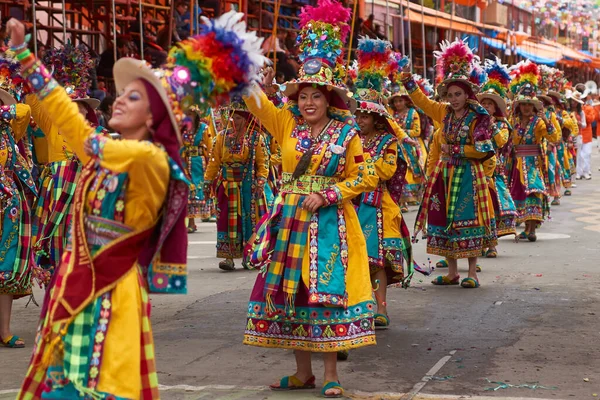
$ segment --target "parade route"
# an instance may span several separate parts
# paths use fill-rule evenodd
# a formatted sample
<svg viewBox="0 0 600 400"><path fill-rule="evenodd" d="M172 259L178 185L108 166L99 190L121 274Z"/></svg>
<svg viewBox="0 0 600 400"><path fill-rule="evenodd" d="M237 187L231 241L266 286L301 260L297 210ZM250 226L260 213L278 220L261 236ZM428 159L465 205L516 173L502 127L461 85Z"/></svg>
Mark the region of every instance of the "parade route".
<svg viewBox="0 0 600 400"><path fill-rule="evenodd" d="M513 238L500 239L498 259L481 259L481 288L473 290L430 285L430 279L416 273L411 289L389 288L388 297L391 328L377 332L378 345L350 352L349 360L339 364L340 377L351 398L419 400L446 399L591 399L600 396L600 351L597 344L600 339L600 276L598 272L600 231L600 176L596 171L591 181L578 181L572 197L563 197L562 205L552 208L552 219L541 228L537 242L515 242ZM198 232L189 236L189 294L185 296L153 296L152 316L162 399L314 399L318 391L284 393L267 391L265 386L294 371L293 354L287 351L248 347L241 344L248 299L257 272L241 270L230 273L221 272L214 257L215 225L202 222ZM27 298L15 302L12 330L26 341L27 349L0 349L0 355L5 369L0 370L0 399L13 399L27 369L39 310L32 301L26 309ZM427 263L424 240L415 245L415 258L421 263ZM322 364L317 356L313 367L319 389L322 382ZM413 207L406 217L411 228L417 211ZM595 147L592 165L600 165L600 158ZM459 262L460 273L466 274L466 262ZM39 304L43 298L41 290L36 290L36 299Z"/></svg>

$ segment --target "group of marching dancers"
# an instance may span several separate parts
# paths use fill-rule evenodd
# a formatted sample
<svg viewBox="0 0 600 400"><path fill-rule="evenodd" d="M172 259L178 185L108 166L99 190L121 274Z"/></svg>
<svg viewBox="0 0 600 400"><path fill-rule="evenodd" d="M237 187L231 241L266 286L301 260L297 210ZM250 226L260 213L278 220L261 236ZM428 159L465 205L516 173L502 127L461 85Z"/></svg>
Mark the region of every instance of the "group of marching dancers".
<svg viewBox="0 0 600 400"><path fill-rule="evenodd" d="M350 10L334 0L319 0L318 5L303 8L297 44L302 64L298 79L276 85L274 69L260 53L261 40L244 30L243 14L231 12L214 21L205 20L201 33L174 46L164 67L154 70L134 59L121 59L115 65L115 83L119 92L110 124L122 137L117 141L97 124L94 111L98 101L87 98L89 57L71 46L50 52L42 61L29 52L23 24L10 20L11 48L1 61L0 120L0 202L3 223L0 247L0 344L13 348L26 345L9 327L12 299L30 295L33 277L47 288L31 364L19 398L159 398L148 293L185 293L187 289L187 234L197 231L195 219L216 222L219 269L233 271L238 258L244 268L261 269L249 298L244 344L295 350L297 371L270 386L273 390L314 389L311 353L323 352L324 378L321 395L340 398L344 392L335 365L351 349L376 344L375 329L390 327L385 290L393 283L407 288L415 271L430 275L431 269L414 262L412 245L421 235L427 239L427 252L442 257L435 265L449 272L432 280L433 285L459 285L464 288L480 288L478 257L497 258L497 238L510 234L534 243L537 231L563 195L571 195L576 156L575 139L587 121L581 107L585 93L571 86L562 71L525 60L509 68L496 58L481 61L462 39L439 44L435 90L428 80L410 72L410 62L384 40L359 38L355 62L348 66L343 51L350 32ZM418 207L412 236L403 217L410 207ZM458 259L468 258L468 276L459 277ZM44 65L54 65L52 75Z"/></svg>

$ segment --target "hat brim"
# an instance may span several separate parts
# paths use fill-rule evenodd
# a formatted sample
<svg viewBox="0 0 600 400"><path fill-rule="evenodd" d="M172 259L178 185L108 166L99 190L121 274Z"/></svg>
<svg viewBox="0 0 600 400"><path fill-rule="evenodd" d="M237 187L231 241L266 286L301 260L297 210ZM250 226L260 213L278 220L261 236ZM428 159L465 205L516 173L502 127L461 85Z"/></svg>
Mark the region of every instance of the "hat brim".
<svg viewBox="0 0 600 400"><path fill-rule="evenodd" d="M0 101L2 101L3 105L12 105L17 104L17 102L15 98L6 91L2 89L0 89Z"/></svg>
<svg viewBox="0 0 600 400"><path fill-rule="evenodd" d="M413 105L412 100L408 94L404 93L395 93L385 99L386 104L387 104L391 105L393 101L394 98L400 98L404 97L405 98L409 101L410 105Z"/></svg>
<svg viewBox="0 0 600 400"><path fill-rule="evenodd" d="M507 107L506 102L500 95L493 93L481 93L476 95L477 98L480 103L483 99L488 99L493 101L496 105L496 106L502 114L502 115L506 116L507 114Z"/></svg>
<svg viewBox="0 0 600 400"><path fill-rule="evenodd" d="M453 83L462 83L467 85L472 89L473 94L477 94L481 88L475 84L466 79L456 78L451 78L442 81L437 88L438 94L443 98L447 93L448 86L449 86Z"/></svg>
<svg viewBox="0 0 600 400"><path fill-rule="evenodd" d="M536 99L517 99L519 100L514 100L514 103L517 104L522 104L520 103L527 104L533 104L535 108L539 111L542 111L543 109L543 104L540 100Z"/></svg>
<svg viewBox="0 0 600 400"><path fill-rule="evenodd" d="M548 91L548 96L553 99L557 100L559 102L563 100L564 96L559 93L560 92L552 91Z"/></svg>
<svg viewBox="0 0 600 400"><path fill-rule="evenodd" d="M544 100L551 104L555 103L554 102L550 96L546 95L538 95L537 97L542 100Z"/></svg>
<svg viewBox="0 0 600 400"><path fill-rule="evenodd" d="M83 98L79 99L75 99L72 101L77 102L79 102L84 103L93 109L97 109L101 102L100 101L100 100L93 98Z"/></svg>
<svg viewBox="0 0 600 400"><path fill-rule="evenodd" d="M346 89L333 85L329 84L325 84L322 82L307 80L302 81L297 81L289 82L285 83L285 89L283 92L284 95L289 98L297 93L301 84L313 84L326 87L335 92L346 105L351 113L354 113L357 108L356 100L351 97L351 93Z"/></svg>
<svg viewBox="0 0 600 400"><path fill-rule="evenodd" d="M387 109L382 105L374 102L366 101L357 101L357 107L355 112L359 112L373 113L387 119L392 118Z"/></svg>
<svg viewBox="0 0 600 400"><path fill-rule="evenodd" d="M166 109L180 144L183 143L179 126L174 114L167 94L162 84L160 79L148 65L145 61L132 58L121 58L114 64L113 71L114 79L117 92L121 92L127 85L136 80L142 79L148 82L158 93Z"/></svg>

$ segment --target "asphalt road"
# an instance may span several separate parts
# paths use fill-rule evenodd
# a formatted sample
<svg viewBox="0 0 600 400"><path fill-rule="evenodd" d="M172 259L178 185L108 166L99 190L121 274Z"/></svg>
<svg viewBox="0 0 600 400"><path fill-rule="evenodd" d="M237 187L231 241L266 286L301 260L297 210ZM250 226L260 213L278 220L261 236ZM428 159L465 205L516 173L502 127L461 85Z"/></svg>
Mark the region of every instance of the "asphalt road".
<svg viewBox="0 0 600 400"><path fill-rule="evenodd" d="M562 205L552 208L552 218L540 229L537 243L515 242L510 238L501 239L498 259L482 259L481 288L468 291L459 287L435 287L422 275L415 276L411 289L391 288L388 293L391 328L377 333L378 346L351 351L350 359L339 366L341 380L352 398L394 398L408 400L471 398L482 400L490 398L591 399L600 396L600 276L598 272L600 261L600 173L596 169L592 181L578 181L572 197L563 197ZM246 305L257 272L241 270L225 274L217 268L214 246L216 233L214 224L204 223L189 239L189 296L153 296L153 323L163 399L313 399L318 392L275 393L265 390L265 386L294 371L293 353L242 346ZM20 300L15 303L12 329L30 345L24 350L0 348L0 399L14 398L28 364L39 308ZM416 260L427 263L424 240L415 245ZM322 384L322 363L317 359L314 367L318 385ZM594 146L593 166L600 166L600 159ZM411 227L416 213L413 209L406 216ZM466 261L459 263L461 272L466 275ZM42 299L41 292L36 290L36 299Z"/></svg>

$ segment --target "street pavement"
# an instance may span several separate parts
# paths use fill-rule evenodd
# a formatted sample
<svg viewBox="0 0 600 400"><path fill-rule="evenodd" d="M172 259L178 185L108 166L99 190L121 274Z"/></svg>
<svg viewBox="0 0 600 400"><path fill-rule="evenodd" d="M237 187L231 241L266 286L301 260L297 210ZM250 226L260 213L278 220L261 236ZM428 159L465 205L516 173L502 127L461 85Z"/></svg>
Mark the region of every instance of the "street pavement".
<svg viewBox="0 0 600 400"><path fill-rule="evenodd" d="M339 364L340 378L350 397L360 399L430 400L435 399L592 399L600 396L600 306L599 242L600 233L600 158L594 146L592 181L578 181L572 197L563 197L561 206L552 207L551 220L544 224L535 243L507 238L500 239L498 259L482 259L481 288L474 290L430 285L430 278L417 274L410 289L390 288L388 298L391 328L377 333L378 345L352 351L349 360ZM153 296L152 316L162 397L168 399L312 399L319 391L284 393L266 390L267 385L294 371L294 358L291 351L247 347L241 344L245 323L246 304L257 272L243 270L227 273L219 271L214 251L216 232L214 224L202 223L198 232L189 236L189 294L185 296ZM14 398L26 370L39 311L38 307L24 299L15 302L12 329L28 343L27 349L0 349L0 400ZM425 241L414 244L416 261L427 264L429 256L425 252ZM316 356L314 367L318 388L322 383L322 364ZM405 217L412 228L416 212L414 208ZM465 259L459 263L461 273L466 277L467 267ZM43 294L37 289L35 298L40 302Z"/></svg>

